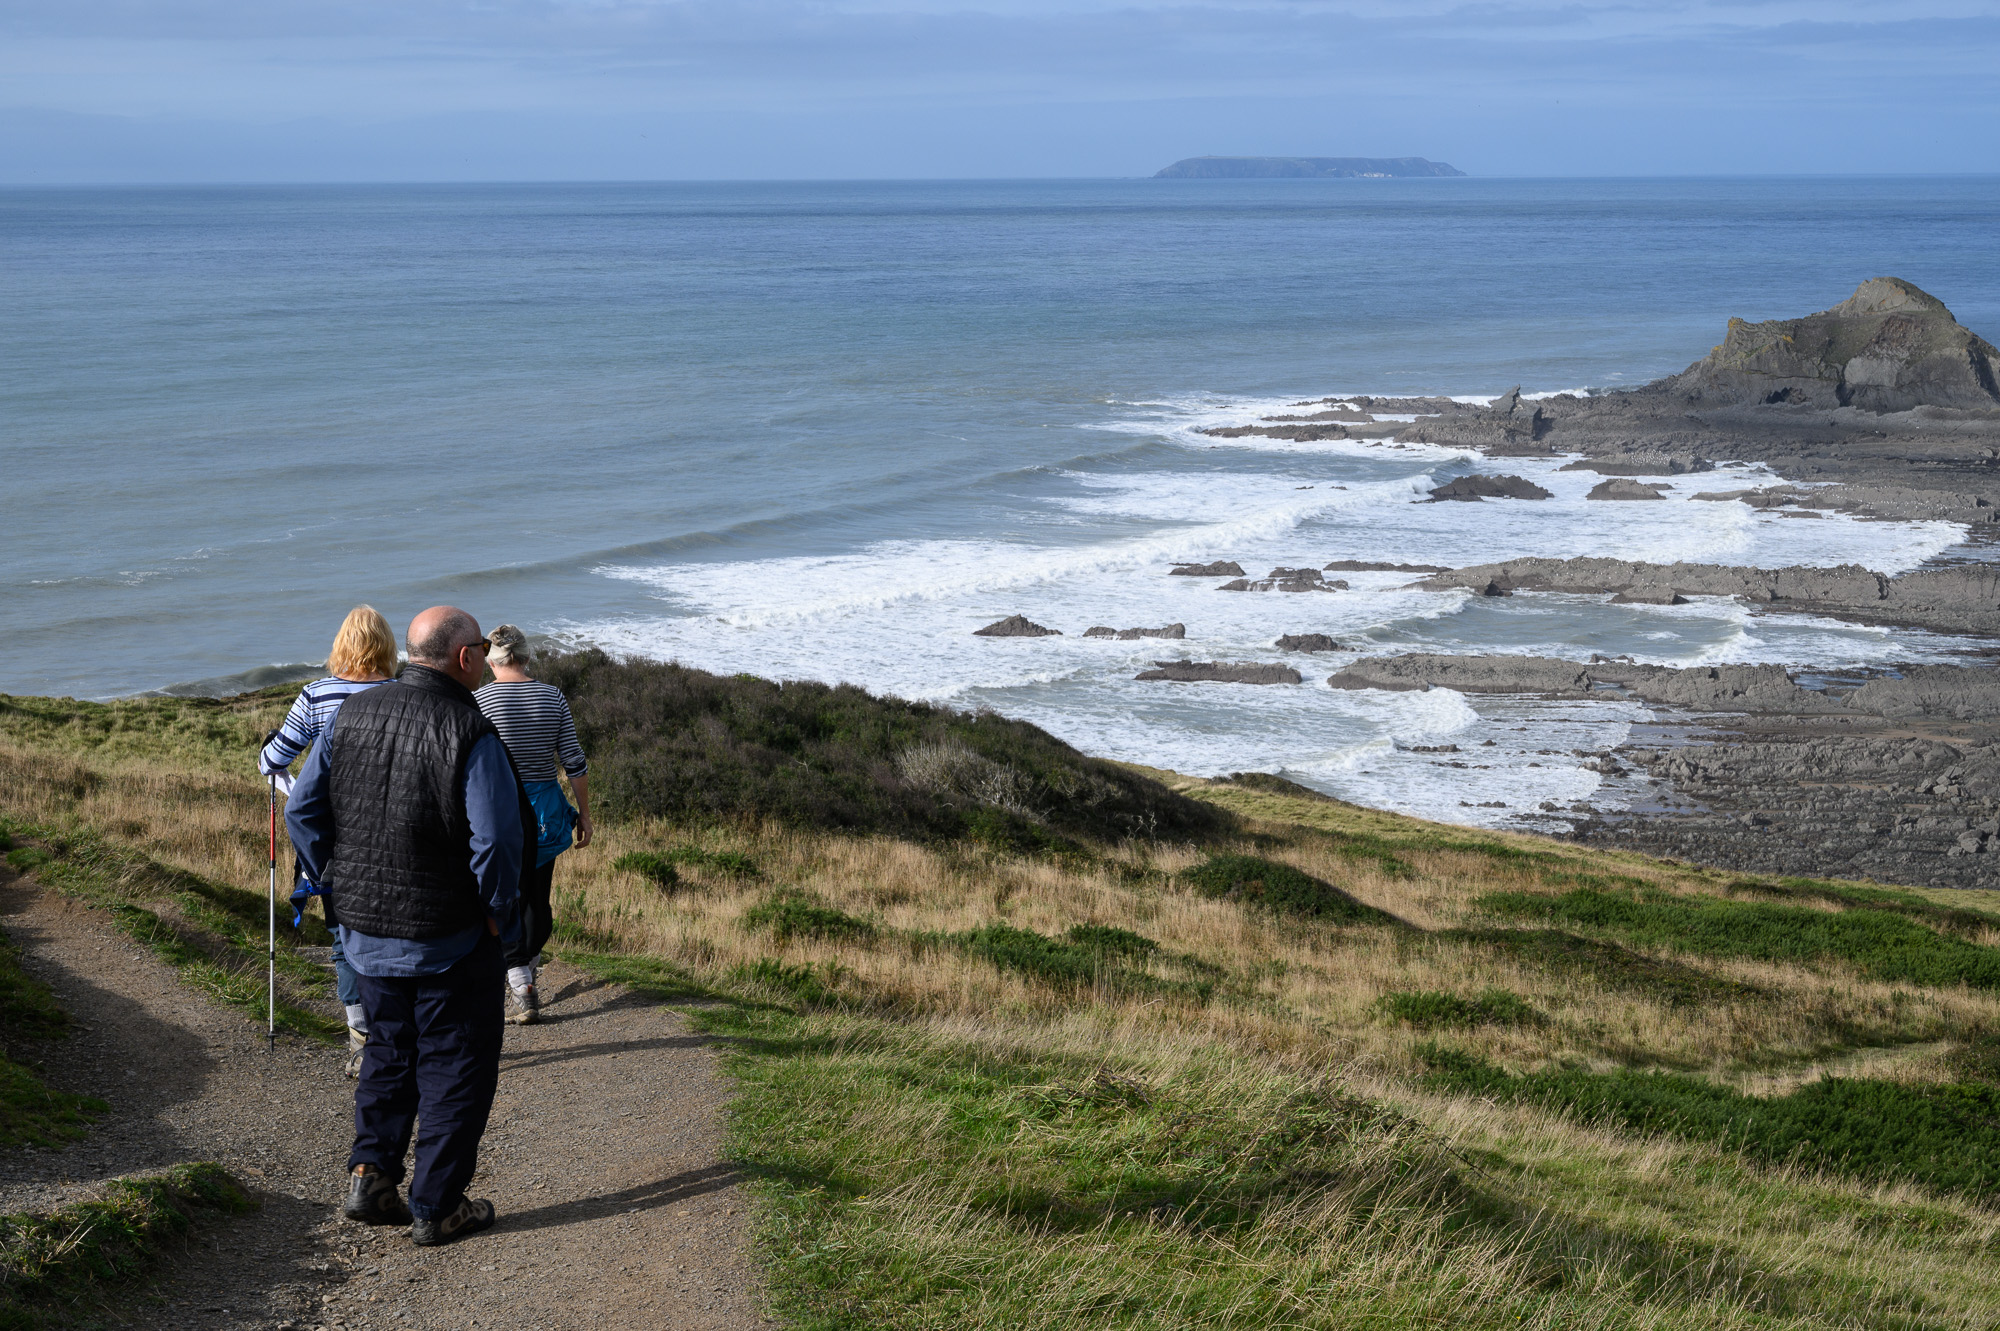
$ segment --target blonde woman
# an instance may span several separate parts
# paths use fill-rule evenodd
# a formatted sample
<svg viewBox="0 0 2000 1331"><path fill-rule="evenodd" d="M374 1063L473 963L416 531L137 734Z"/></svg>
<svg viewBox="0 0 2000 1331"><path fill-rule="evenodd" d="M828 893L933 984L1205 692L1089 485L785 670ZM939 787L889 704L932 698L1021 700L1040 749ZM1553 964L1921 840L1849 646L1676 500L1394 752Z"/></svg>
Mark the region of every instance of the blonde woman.
<svg viewBox="0 0 2000 1331"><path fill-rule="evenodd" d="M327 662L328 676L306 685L260 754L260 770L267 775L284 773L298 756L312 748L341 704L352 695L391 679L398 667L395 638L383 616L365 604L350 611L336 635ZM340 1000L346 1011L350 1052L346 1070L350 1077L358 1076L361 1051L366 1039L367 1024L353 970L348 966L338 930L334 930L332 954ZM329 929L336 923L323 897Z"/></svg>
<svg viewBox="0 0 2000 1331"><path fill-rule="evenodd" d="M538 1021L539 999L535 984L535 960L552 931L551 889L554 859L572 844L580 848L589 844L593 831L589 808L587 764L568 704L558 688L535 680L528 669L533 659L523 631L504 623L492 629L487 660L495 679L474 694L481 711L498 731L516 773L533 805L538 823L537 853L532 864L524 863L520 878L520 929L506 938L508 980L515 1004L507 1019L518 1025ZM558 758L575 795L577 805L572 809L556 777Z"/></svg>

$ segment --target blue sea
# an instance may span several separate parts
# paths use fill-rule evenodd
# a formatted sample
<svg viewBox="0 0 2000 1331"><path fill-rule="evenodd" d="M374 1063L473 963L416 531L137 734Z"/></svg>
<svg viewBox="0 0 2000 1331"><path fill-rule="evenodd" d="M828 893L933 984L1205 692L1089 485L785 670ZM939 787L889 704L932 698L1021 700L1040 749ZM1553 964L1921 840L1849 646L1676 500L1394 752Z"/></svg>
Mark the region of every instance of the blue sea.
<svg viewBox="0 0 2000 1331"><path fill-rule="evenodd" d="M1124 181L15 189L0 194L0 692L108 697L164 688L214 692L305 673L350 605L367 601L398 621L441 600L566 641L723 670L829 680L1028 718L1094 753L1188 771L1276 770L1353 800L1461 821L1539 826L1584 803L1611 808L1638 796L1582 768L1578 753L1618 742L1646 708L1327 690L1324 675L1362 651L1624 652L1656 662L1774 661L1829 669L1941 658L1967 644L1942 636L1748 614L1730 602L1618 608L1589 597L1472 598L1406 590L1400 574L1350 574L1342 594L1220 594L1209 581L1166 576L1173 560L1237 559L1249 571L1356 558L1450 565L1533 553L1911 568L1963 540L1949 523L1788 522L1725 503L1586 504L1591 475L1508 461L1558 495L1544 504L1415 505L1425 489L1481 465L1452 449L1216 439L1196 433L1332 394L1539 393L1633 385L1682 368L1718 341L1730 315L1760 320L1827 308L1879 273L1916 281L1989 339L2000 334L2000 178L1649 180ZM1291 660L1307 677L1298 687L1145 685L1136 671L1172 659ZM1063 631L1062 638L990 640L971 630L1014 612ZM1282 632L1329 632L1350 652L1283 659L1270 644ZM1084 629L1186 623L1185 642L1085 640ZM1416 751L1444 743L1483 755L1465 769Z"/></svg>

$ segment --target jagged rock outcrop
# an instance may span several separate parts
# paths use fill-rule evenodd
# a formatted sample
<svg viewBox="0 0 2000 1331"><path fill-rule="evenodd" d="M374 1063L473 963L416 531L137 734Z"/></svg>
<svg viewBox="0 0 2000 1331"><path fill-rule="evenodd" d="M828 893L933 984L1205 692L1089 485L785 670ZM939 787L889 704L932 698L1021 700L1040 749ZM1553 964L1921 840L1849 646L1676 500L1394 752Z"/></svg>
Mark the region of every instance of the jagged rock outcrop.
<svg viewBox="0 0 2000 1331"><path fill-rule="evenodd" d="M1240 578L1222 585L1217 589L1227 591L1327 592L1348 589L1346 581L1324 579L1319 569L1307 567L1301 568L1279 567L1273 569L1265 578L1253 580Z"/></svg>
<svg viewBox="0 0 2000 1331"><path fill-rule="evenodd" d="M1061 631L1036 624L1019 614L1015 614L975 631L974 636L999 637L1031 637L1062 636Z"/></svg>
<svg viewBox="0 0 2000 1331"><path fill-rule="evenodd" d="M1339 644L1329 635L1318 633L1281 635L1276 641L1275 646L1281 650L1311 653L1337 651L1342 650Z"/></svg>
<svg viewBox="0 0 2000 1331"><path fill-rule="evenodd" d="M1413 585L1434 591L1462 587L1478 592L1548 591L1590 594L1672 590L1675 594L1733 596L1774 611L1805 612L1869 623L1896 624L1961 632L2000 633L2000 565L1972 564L1920 569L1892 578L1853 564L1830 568L1792 567L1770 570L1747 567L1683 563L1664 565L1590 557L1565 560L1532 558L1468 567L1432 576Z"/></svg>
<svg viewBox="0 0 2000 1331"><path fill-rule="evenodd" d="M1116 629L1106 626L1095 626L1086 630L1083 636L1087 638L1107 638L1125 641L1145 639L1165 639L1180 640L1186 637L1185 624L1177 622L1160 628L1142 628Z"/></svg>
<svg viewBox="0 0 2000 1331"><path fill-rule="evenodd" d="M1732 318L1724 342L1684 372L1653 386L1657 391L1696 402L1779 404L1827 409L1853 407L1872 412L1904 412L1920 406L2000 408L2000 351L1958 324L1945 304L1910 283L1891 276L1866 280L1851 297L1828 310L1798 318L1754 323Z"/></svg>
<svg viewBox="0 0 2000 1331"><path fill-rule="evenodd" d="M1612 478L1604 481L1592 488L1585 497L1590 500L1663 500L1664 496L1658 487L1623 478Z"/></svg>
<svg viewBox="0 0 2000 1331"><path fill-rule="evenodd" d="M1156 668L1139 673L1134 679L1143 681L1190 682L1216 682L1261 685L1301 683L1303 677L1288 665L1266 663L1194 662L1155 662Z"/></svg>
<svg viewBox="0 0 2000 1331"><path fill-rule="evenodd" d="M1214 577L1243 577L1246 571L1235 561L1217 561L1209 564L1177 564L1169 571L1172 576Z"/></svg>
<svg viewBox="0 0 2000 1331"><path fill-rule="evenodd" d="M1472 474L1457 478L1443 485L1430 490L1431 502L1450 501L1478 501L1488 498L1505 498L1529 500L1544 500L1551 497L1551 492L1519 476Z"/></svg>

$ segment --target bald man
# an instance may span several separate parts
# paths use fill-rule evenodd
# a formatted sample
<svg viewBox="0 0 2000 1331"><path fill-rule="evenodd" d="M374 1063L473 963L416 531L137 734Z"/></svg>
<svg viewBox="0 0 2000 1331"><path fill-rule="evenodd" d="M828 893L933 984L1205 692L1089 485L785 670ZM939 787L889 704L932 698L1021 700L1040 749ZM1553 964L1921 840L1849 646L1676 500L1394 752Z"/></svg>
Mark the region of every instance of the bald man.
<svg viewBox="0 0 2000 1331"><path fill-rule="evenodd" d="M495 1091L504 1022L504 975L499 921L510 919L524 857L532 855L536 823L496 730L479 712L471 691L485 672L487 644L474 617L454 607L438 605L416 616L407 635L408 664L396 680L348 699L310 753L288 802L287 822L305 874L327 890L360 991L369 1031L355 1096L355 1133L344 1213L369 1224L409 1224L413 1242L430 1247L490 1228L496 1220L492 1203L466 1197ZM414 1131L420 1123L406 1209L398 1190Z"/></svg>

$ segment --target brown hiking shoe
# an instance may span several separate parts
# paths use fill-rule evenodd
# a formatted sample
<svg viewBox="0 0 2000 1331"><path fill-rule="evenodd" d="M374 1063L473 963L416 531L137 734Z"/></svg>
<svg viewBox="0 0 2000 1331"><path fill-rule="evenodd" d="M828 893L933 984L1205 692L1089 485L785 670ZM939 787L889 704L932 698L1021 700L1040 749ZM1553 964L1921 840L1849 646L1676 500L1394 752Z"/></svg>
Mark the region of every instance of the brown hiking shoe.
<svg viewBox="0 0 2000 1331"><path fill-rule="evenodd" d="M511 1006L506 1018L509 1023L524 1025L537 1023L539 1019L539 1006L538 995L535 987L531 986L525 989L510 989Z"/></svg>
<svg viewBox="0 0 2000 1331"><path fill-rule="evenodd" d="M411 1223L411 1216L398 1191L397 1184L386 1177L376 1165L362 1164L351 1171L349 1188L342 1209L346 1217L357 1222L374 1225Z"/></svg>

